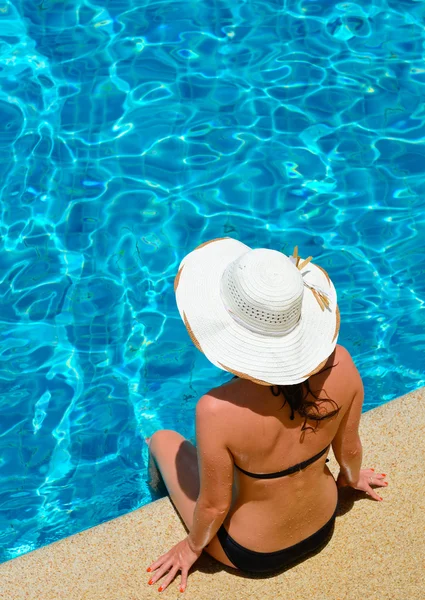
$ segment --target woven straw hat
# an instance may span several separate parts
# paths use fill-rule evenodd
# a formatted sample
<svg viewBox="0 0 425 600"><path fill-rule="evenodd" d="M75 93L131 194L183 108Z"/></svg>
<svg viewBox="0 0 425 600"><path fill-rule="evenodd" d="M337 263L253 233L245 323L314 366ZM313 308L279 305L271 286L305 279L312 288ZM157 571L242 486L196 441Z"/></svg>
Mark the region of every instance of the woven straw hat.
<svg viewBox="0 0 425 600"><path fill-rule="evenodd" d="M321 369L336 346L340 322L335 288L325 270L311 262L311 257L303 261L298 255L297 246L292 257L271 249L252 249L234 238L218 238L202 244L185 256L180 265L174 284L177 306L193 343L216 367L263 385L300 383Z"/></svg>

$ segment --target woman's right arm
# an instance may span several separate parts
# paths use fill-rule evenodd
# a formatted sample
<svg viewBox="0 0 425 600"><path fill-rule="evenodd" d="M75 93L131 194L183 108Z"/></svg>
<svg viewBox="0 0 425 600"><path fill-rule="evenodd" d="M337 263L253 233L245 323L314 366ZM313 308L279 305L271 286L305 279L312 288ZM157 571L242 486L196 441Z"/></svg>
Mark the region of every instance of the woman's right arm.
<svg viewBox="0 0 425 600"><path fill-rule="evenodd" d="M332 448L336 459L340 466L340 473L345 479L349 486L357 482L360 474L362 459L362 446L359 434L359 427L364 397L364 390L362 381L360 375L351 359L351 364L347 371L348 381L346 381L348 388L354 390L353 398L341 422L337 432L332 442Z"/></svg>
<svg viewBox="0 0 425 600"><path fill-rule="evenodd" d="M376 500L383 500L370 485L385 486L384 475L374 472L374 469L361 469L362 461L362 446L359 434L359 427L364 398L364 389L361 377L350 356L344 377L344 382L348 389L354 390L351 402L341 422L337 432L332 442L332 448L336 459L340 466L340 472L336 482L339 487L348 486L363 491Z"/></svg>

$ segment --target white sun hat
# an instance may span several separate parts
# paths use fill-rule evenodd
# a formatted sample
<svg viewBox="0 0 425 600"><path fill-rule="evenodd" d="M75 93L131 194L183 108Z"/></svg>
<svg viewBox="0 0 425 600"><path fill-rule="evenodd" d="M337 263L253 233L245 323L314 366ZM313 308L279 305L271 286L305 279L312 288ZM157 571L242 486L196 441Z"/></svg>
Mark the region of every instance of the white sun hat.
<svg viewBox="0 0 425 600"><path fill-rule="evenodd" d="M311 257L305 260L299 258L297 246L293 256L289 257L278 251L264 248L252 249L238 240L229 237L214 239L202 244L183 258L174 283L177 306L193 343L216 367L263 385L294 384L302 382L321 369L336 346L340 321L335 288L325 270L311 262Z"/></svg>

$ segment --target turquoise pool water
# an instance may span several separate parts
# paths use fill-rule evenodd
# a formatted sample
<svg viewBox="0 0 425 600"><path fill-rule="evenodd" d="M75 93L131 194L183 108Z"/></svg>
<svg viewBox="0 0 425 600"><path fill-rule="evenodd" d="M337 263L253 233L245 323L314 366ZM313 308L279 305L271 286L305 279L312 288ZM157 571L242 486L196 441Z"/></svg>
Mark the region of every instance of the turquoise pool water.
<svg viewBox="0 0 425 600"><path fill-rule="evenodd" d="M424 251L425 133L424 2L403 1L344 3L305 1L108 1L52 0L0 2L0 305L0 560L4 561L142 506L157 497L148 487L144 437L159 428L175 428L193 440L193 408L200 395L230 376L212 366L192 345L176 309L172 283L182 256L199 244L214 237L232 236L254 247L269 247L291 253L295 244L329 272L337 288L342 319L340 342L350 350L365 381L365 411L423 385L425 269Z"/></svg>

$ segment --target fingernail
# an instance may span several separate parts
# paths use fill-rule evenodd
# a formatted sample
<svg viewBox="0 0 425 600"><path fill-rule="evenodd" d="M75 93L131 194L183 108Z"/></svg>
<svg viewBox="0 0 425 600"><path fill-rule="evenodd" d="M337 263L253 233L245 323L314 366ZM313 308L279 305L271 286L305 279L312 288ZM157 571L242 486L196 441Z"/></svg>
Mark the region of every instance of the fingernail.
<svg viewBox="0 0 425 600"><path fill-rule="evenodd" d="M381 502L383 499L381 496L380 498Z"/></svg>
<svg viewBox="0 0 425 600"><path fill-rule="evenodd" d="M161 585L158 589L159 592L162 592L163 591L163 587Z"/></svg>
<svg viewBox="0 0 425 600"><path fill-rule="evenodd" d="M149 566L147 569L147 572L151 572L151 568Z"/></svg>
<svg viewBox="0 0 425 600"><path fill-rule="evenodd" d="M184 592L184 588L182 587L180 587L180 592Z"/></svg>
<svg viewBox="0 0 425 600"><path fill-rule="evenodd" d="M387 475L383 473L381 475L385 477Z"/></svg>
<svg viewBox="0 0 425 600"><path fill-rule="evenodd" d="M152 579L150 579L148 583L150 585L152 585L154 583Z"/></svg>
<svg viewBox="0 0 425 600"><path fill-rule="evenodd" d="M384 486L385 484L387 487L388 483L389 482L384 482Z"/></svg>
<svg viewBox="0 0 425 600"><path fill-rule="evenodd" d="M374 472L375 471L372 467L370 470Z"/></svg>

